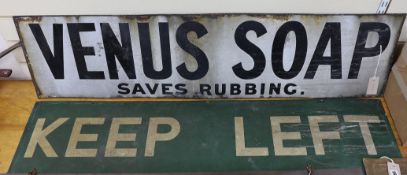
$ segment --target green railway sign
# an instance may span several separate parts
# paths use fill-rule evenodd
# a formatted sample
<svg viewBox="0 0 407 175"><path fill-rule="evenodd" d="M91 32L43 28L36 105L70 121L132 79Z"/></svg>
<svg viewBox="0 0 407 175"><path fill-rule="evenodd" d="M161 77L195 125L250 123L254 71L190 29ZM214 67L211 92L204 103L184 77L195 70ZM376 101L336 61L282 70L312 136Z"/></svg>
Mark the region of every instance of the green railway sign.
<svg viewBox="0 0 407 175"><path fill-rule="evenodd" d="M35 168L44 173L107 173L164 172L214 172L237 171L302 170L308 163L317 169L346 168L362 168L362 158L385 155L399 158L400 153L383 109L379 100L351 99L331 99L323 100L315 99L313 100L261 101L236 101L220 100L177 102L38 102L35 106L28 122L9 171L13 173L25 173Z"/></svg>

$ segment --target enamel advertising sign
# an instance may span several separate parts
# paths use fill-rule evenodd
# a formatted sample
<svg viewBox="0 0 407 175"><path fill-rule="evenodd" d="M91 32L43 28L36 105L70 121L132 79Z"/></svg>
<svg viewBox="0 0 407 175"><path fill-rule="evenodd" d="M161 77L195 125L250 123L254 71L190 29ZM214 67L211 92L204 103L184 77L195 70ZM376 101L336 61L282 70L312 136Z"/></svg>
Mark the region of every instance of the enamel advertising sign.
<svg viewBox="0 0 407 175"><path fill-rule="evenodd" d="M101 98L124 97L173 97L196 98L251 98L274 97L345 97L373 95L380 94L388 76L391 59L405 16L401 15L301 15L261 14L203 14L197 15L107 16L55 16L33 17L14 17L23 44L39 97L96 97Z"/></svg>
<svg viewBox="0 0 407 175"><path fill-rule="evenodd" d="M192 101L142 102L39 102L35 105L9 170L10 173L26 173L35 168L41 173L166 173L183 172L187 175L191 172L236 172L267 171L301 171L296 174L306 174L305 167L310 164L314 170L332 169L343 174L363 174L362 158L383 156L400 157L400 152L380 100L347 98L348 99L276 100L214 100ZM345 173L337 169L359 169L362 173ZM326 172L319 174L330 175L336 173Z"/></svg>

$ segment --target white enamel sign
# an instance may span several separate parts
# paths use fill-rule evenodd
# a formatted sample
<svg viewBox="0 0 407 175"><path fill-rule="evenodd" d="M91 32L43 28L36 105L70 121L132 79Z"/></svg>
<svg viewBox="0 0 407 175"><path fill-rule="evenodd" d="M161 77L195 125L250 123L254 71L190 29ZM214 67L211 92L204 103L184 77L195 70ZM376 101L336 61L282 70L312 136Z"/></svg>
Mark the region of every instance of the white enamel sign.
<svg viewBox="0 0 407 175"><path fill-rule="evenodd" d="M102 98L123 97L175 97L198 98L251 98L274 97L339 97L366 96L370 77L377 77L379 83L377 93L381 93L389 72L392 54L399 36L401 26L404 20L404 15L283 15L204 14L196 15L109 16L57 16L35 17L15 17L15 21L21 37L37 89L39 97L98 97Z"/></svg>

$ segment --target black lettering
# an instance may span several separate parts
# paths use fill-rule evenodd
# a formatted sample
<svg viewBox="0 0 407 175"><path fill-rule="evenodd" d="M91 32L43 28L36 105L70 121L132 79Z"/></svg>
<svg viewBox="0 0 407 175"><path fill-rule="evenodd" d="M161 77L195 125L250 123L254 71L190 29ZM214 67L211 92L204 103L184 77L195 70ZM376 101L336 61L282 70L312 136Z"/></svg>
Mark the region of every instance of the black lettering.
<svg viewBox="0 0 407 175"><path fill-rule="evenodd" d="M161 84L162 89L162 93L165 95L172 95L172 92L170 92L170 86L171 88L172 84Z"/></svg>
<svg viewBox="0 0 407 175"><path fill-rule="evenodd" d="M245 90L245 94L248 95L253 95L257 93L256 86L256 84L251 83L247 83L249 84L246 84Z"/></svg>
<svg viewBox="0 0 407 175"><path fill-rule="evenodd" d="M39 24L29 24L29 26L35 38L44 57L55 79L64 79L64 64L63 43L63 25L61 24L53 24L53 38L54 54L53 54L41 28Z"/></svg>
<svg viewBox="0 0 407 175"><path fill-rule="evenodd" d="M187 93L186 84L176 84L175 87L176 91L177 89L176 94L179 95L185 95Z"/></svg>
<svg viewBox="0 0 407 175"><path fill-rule="evenodd" d="M141 85L142 84L136 83L134 86L132 94L135 94L140 93L144 95L145 94L146 94L144 90Z"/></svg>
<svg viewBox="0 0 407 175"><path fill-rule="evenodd" d="M206 75L209 69L209 64L208 59L204 52L199 48L191 43L188 39L187 34L193 30L196 34L198 39L207 34L208 32L206 28L201 24L197 22L189 21L191 22L186 22L184 23L177 29L176 34L176 40L179 46L185 51L191 55L196 58L197 64L197 68L196 70L192 72L188 70L185 63L183 63L176 68L179 74L184 78L190 80L195 80L200 79Z"/></svg>
<svg viewBox="0 0 407 175"><path fill-rule="evenodd" d="M88 71L85 59L85 55L91 55L91 56L95 55L95 52L93 47L83 47L81 41L80 36L80 32L88 32L95 31L95 28L94 23L68 23L67 25L72 47L75 60L80 80L81 79L105 79L104 72L102 71Z"/></svg>
<svg viewBox="0 0 407 175"><path fill-rule="evenodd" d="M233 83L231 84L230 85L230 92L231 90L230 94L233 95L237 95L241 94L240 85L241 84L237 84Z"/></svg>
<svg viewBox="0 0 407 175"><path fill-rule="evenodd" d="M143 67L144 74L148 77L152 79L165 79L171 76L172 72L171 63L171 56L170 49L169 34L168 23L160 22L159 24L160 42L161 46L162 66L162 70L157 72L154 68L154 65L152 57L151 43L150 38L149 23L138 23L139 34L140 42L141 53L142 57Z"/></svg>
<svg viewBox="0 0 407 175"><path fill-rule="evenodd" d="M289 79L293 78L298 75L302 68L304 64L307 50L307 36L306 31L304 27L300 22L295 21L287 22L280 27L276 33L272 48L272 67L275 74L280 78L285 79ZM288 71L285 71L283 65L283 52L287 36L289 32L294 32L296 40L295 53L294 59L293 63L291 67Z"/></svg>
<svg viewBox="0 0 407 175"><path fill-rule="evenodd" d="M273 83L270 84L269 94L271 95L275 93L277 95L279 95L281 91L281 83L278 83L277 85Z"/></svg>
<svg viewBox="0 0 407 175"><path fill-rule="evenodd" d="M211 87L209 84L200 84L200 92L202 95L206 95L204 94L206 91L207 95L212 95L210 91Z"/></svg>
<svg viewBox="0 0 407 175"><path fill-rule="evenodd" d="M152 88L150 85L150 84L147 83L145 84L147 89L150 93L151 94L155 94L157 90L159 85L157 84L159 83L155 83Z"/></svg>
<svg viewBox="0 0 407 175"><path fill-rule="evenodd" d="M238 46L249 55L253 58L254 64L253 68L250 70L245 70L241 62L233 66L232 68L235 75L243 79L252 79L257 77L263 73L266 64L266 60L264 55L260 48L248 40L246 36L249 31L254 31L257 37L264 35L267 31L265 27L261 23L254 21L246 21L238 26L235 33L235 41Z"/></svg>
<svg viewBox="0 0 407 175"><path fill-rule="evenodd" d="M326 23L318 42L317 46L305 75L304 79L313 79L320 64L321 65L330 65L331 69L331 79L342 79L342 72L341 59L342 55L341 44L341 28L340 23L334 22L336 23ZM331 52L330 56L323 56L329 42L330 40L330 50Z"/></svg>
<svg viewBox="0 0 407 175"><path fill-rule="evenodd" d="M104 47L109 73L110 79L118 79L118 71L115 58L117 59L123 68L129 79L136 79L135 66L134 68L133 54L132 50L130 32L128 23L120 23L119 26L120 30L121 44L119 42L115 34L108 23L102 23L100 24Z"/></svg>
<svg viewBox="0 0 407 175"><path fill-rule="evenodd" d="M226 84L217 84L219 83L215 84L215 94L218 95L225 95L226 91Z"/></svg>
<svg viewBox="0 0 407 175"><path fill-rule="evenodd" d="M118 86L119 91L117 92L120 94L129 94L130 93L130 89L128 87L129 84L127 83L120 83Z"/></svg>
<svg viewBox="0 0 407 175"><path fill-rule="evenodd" d="M260 95L264 95L265 91L265 83L261 83L260 86L261 84L260 89Z"/></svg>
<svg viewBox="0 0 407 175"><path fill-rule="evenodd" d="M390 35L391 31L389 26L387 24L375 22L365 22L360 24L359 31L357 37L354 51L348 76L348 79L357 79L359 71L361 66L362 58L367 57L371 57L376 56L380 54L380 46L382 46L382 50L384 51L388 45L390 40ZM368 39L368 36L369 32L375 32L378 34L379 38L375 46L367 48L366 47L366 43Z"/></svg>
<svg viewBox="0 0 407 175"><path fill-rule="evenodd" d="M290 95L292 95L296 93L296 89L295 88L297 85L292 83L289 83L285 85L284 90L285 94ZM294 88L290 88L291 87L292 87Z"/></svg>

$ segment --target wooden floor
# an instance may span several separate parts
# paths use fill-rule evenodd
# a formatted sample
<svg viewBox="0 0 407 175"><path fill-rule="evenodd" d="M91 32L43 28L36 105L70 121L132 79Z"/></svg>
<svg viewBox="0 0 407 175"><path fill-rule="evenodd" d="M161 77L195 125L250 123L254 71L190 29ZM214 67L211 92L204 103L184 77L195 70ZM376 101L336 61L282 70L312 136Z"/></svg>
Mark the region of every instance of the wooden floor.
<svg viewBox="0 0 407 175"><path fill-rule="evenodd" d="M71 98L57 99L37 99L34 87L31 81L0 81L0 173L5 173L7 172L25 126L33 106L36 101L52 101L63 100L65 101L80 100L88 101L96 99L75 99ZM138 98L136 99L97 99L101 101L157 101L157 99ZM386 107L385 109L390 121L399 144L400 142L397 134L394 128L393 122ZM196 101L192 99L159 99L161 101ZM407 147L400 147L402 153L404 157L407 157ZM384 99L381 99L384 106L386 106ZM276 101L280 99L272 99Z"/></svg>

